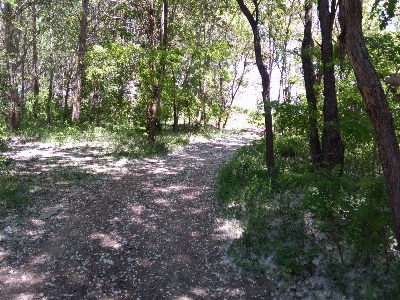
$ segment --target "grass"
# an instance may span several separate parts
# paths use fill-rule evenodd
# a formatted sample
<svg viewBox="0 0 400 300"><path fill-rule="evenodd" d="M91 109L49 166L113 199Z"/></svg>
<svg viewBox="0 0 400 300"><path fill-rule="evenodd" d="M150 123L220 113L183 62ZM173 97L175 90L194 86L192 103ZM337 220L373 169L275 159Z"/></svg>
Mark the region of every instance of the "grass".
<svg viewBox="0 0 400 300"><path fill-rule="evenodd" d="M190 127L180 128L180 132L176 133L169 129L164 130L156 136L156 142L148 144L146 142L147 135L144 128L137 128L122 126L112 126L106 127L86 126L81 128L77 127L65 127L49 126L51 127L29 128L18 131L17 136L23 141L34 141L52 143L59 145L94 143L105 150L107 155L116 157L139 158L159 156L165 155L173 151L180 149L189 144L191 138L195 136L202 136L208 139L228 133L226 131L218 130L212 127Z"/></svg>
<svg viewBox="0 0 400 300"><path fill-rule="evenodd" d="M356 161L363 155L354 156L349 173L339 177L335 174L322 170L314 172L310 166L306 141L298 136L277 136L275 143L275 158L278 178L270 179L264 164L264 141L254 141L251 145L240 148L220 171L218 178L218 203L224 218L240 220L243 230L241 238L234 241L229 250L240 267L261 273L269 277L281 278L289 275L288 281L327 272L331 286L348 297L359 299L396 299L400 292L397 282L400 277L398 252L393 250L392 227L383 180L380 176L369 178L370 170L355 175L353 166L362 163ZM279 265L279 269L274 268L274 264Z"/></svg>

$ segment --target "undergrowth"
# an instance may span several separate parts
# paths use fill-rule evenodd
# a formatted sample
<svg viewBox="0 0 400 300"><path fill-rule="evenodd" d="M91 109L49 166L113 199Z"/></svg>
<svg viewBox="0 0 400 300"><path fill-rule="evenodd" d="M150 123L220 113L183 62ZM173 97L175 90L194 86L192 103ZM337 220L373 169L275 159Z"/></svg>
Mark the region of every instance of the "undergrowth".
<svg viewBox="0 0 400 300"><path fill-rule="evenodd" d="M271 180L264 164L264 141L254 141L251 145L240 148L220 171L218 178L218 200L221 211L226 218L240 220L243 230L241 238L234 241L230 250L239 266L271 276L275 274L289 278L313 276L327 272L331 285L344 294L355 299L396 299L400 292L397 282L400 277L398 253L393 247L394 242L391 217L383 178L378 174L373 176L368 172L354 174L354 170L341 176L334 170L330 172L324 169L314 171L310 165L307 145L298 136L278 136L275 145L277 177ZM274 265L280 266L278 271Z"/></svg>

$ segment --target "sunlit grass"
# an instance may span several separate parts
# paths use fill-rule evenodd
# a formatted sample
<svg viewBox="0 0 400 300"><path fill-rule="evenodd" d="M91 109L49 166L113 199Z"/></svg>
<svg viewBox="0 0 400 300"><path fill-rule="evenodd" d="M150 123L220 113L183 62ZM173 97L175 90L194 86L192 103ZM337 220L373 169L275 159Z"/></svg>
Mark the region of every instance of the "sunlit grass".
<svg viewBox="0 0 400 300"><path fill-rule="evenodd" d="M62 127L52 126L37 128L29 128L21 130L17 133L17 137L24 142L29 141L33 141L51 143L60 146L68 144L82 145L87 144L94 144L105 151L107 155L118 157L137 158L151 157L165 155L169 153L180 149L189 144L193 137L202 137L209 139L230 133L230 131L216 129L212 127L189 127L181 129L176 133L169 129L161 132L156 135L156 139L154 143L146 143L147 135L144 128L140 128L127 126L114 126L105 127L88 126L80 128L68 126Z"/></svg>

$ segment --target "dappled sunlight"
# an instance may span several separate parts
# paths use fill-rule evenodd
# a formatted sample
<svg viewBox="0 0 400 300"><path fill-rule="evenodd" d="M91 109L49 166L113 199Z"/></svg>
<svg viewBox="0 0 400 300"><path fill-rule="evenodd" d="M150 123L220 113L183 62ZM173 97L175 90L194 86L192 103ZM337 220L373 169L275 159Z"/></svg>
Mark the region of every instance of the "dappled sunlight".
<svg viewBox="0 0 400 300"><path fill-rule="evenodd" d="M196 191L195 191L194 190L189 193L183 194L181 195L181 199L186 200L193 200L197 198L198 196L202 194L202 192Z"/></svg>
<svg viewBox="0 0 400 300"><path fill-rule="evenodd" d="M180 300L193 300L195 299L187 296L179 296L175 299Z"/></svg>
<svg viewBox="0 0 400 300"><path fill-rule="evenodd" d="M36 294L25 293L21 293L23 294L19 294L15 296L16 297L11 299L13 300L34 300L39 299L34 295ZM44 300L46 300L49 298L45 297L40 299Z"/></svg>
<svg viewBox="0 0 400 300"><path fill-rule="evenodd" d="M20 231L21 241L5 260L20 266L21 273L10 277L6 292L0 292L22 297L34 294L35 299L58 299L59 295L75 299L136 299L145 295L153 299L199 299L216 295L222 299L242 294L234 292L236 285L224 260L225 240L237 238L239 234L215 218L210 185L220 164L236 148L229 145L225 147L224 142L211 142L204 140L204 143L197 143L165 157L140 160L118 159L101 157L90 149L68 148L48 148L48 154L30 160L29 153L20 161L30 173L36 172L35 183L29 188L31 196L40 199L42 205L34 209L24 225L25 229ZM18 280L20 285L18 289L11 288ZM3 276L8 276L7 271L2 267ZM20 280L25 273L25 281Z"/></svg>
<svg viewBox="0 0 400 300"><path fill-rule="evenodd" d="M40 227L46 224L47 223L42 220L38 219L32 219L30 220L32 225L36 227Z"/></svg>
<svg viewBox="0 0 400 300"><path fill-rule="evenodd" d="M146 207L144 205L140 205L137 204L130 206L130 211L133 212L134 215L139 215L145 211Z"/></svg>
<svg viewBox="0 0 400 300"><path fill-rule="evenodd" d="M29 293L28 290L32 287L36 285L42 285L44 282L44 276L38 276L33 269L33 272L22 271L9 267L1 268L0 275L0 284L1 290L5 290L9 291L7 299L37 299L34 293ZM45 297L41 299L46 299Z"/></svg>
<svg viewBox="0 0 400 300"><path fill-rule="evenodd" d="M204 297L208 295L207 291L203 288L199 287L192 287L190 290L194 295Z"/></svg>
<svg viewBox="0 0 400 300"><path fill-rule="evenodd" d="M167 199L161 198L155 198L153 201L153 203L167 207L173 206L172 205L172 201Z"/></svg>
<svg viewBox="0 0 400 300"><path fill-rule="evenodd" d="M118 160L113 157L107 156L104 149L100 150L94 146L96 144L92 142L90 148L87 143L83 146L78 144L69 144L61 146L57 146L53 143L41 143L14 144L23 150L16 152L4 152L3 155L17 161L29 164L35 164L35 167L40 167L39 172L49 172L60 168L71 167L78 167L91 173L98 174L123 171L127 172L128 160L124 158Z"/></svg>
<svg viewBox="0 0 400 300"><path fill-rule="evenodd" d="M101 233L94 233L90 235L90 238L94 240L98 240L100 243L102 247L111 249L116 250L118 250L122 248L123 244L122 245L123 238L118 234L114 232L114 233L109 234Z"/></svg>
<svg viewBox="0 0 400 300"><path fill-rule="evenodd" d="M227 239L232 240L239 239L243 236L244 229L242 225L238 220L232 219L231 220L225 219L219 219L219 221L220 225L216 228L214 232L217 233L216 237L219 238Z"/></svg>

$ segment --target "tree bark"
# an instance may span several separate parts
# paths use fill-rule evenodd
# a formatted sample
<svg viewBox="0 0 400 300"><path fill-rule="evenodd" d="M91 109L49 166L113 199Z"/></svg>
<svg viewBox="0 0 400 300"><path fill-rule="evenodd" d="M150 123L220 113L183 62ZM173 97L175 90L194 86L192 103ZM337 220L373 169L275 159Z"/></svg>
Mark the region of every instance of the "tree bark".
<svg viewBox="0 0 400 300"><path fill-rule="evenodd" d="M18 66L17 62L19 54L19 40L20 30L15 27L14 22L14 17L15 19L13 8L11 3L8 2L4 4L4 10L3 8L5 23L5 35L4 35L6 55L6 67L8 74L8 79L7 95L9 99L11 108L10 113L9 124L11 129L15 129L19 127L20 123L20 105L18 89Z"/></svg>
<svg viewBox="0 0 400 300"><path fill-rule="evenodd" d="M34 88L33 86L34 99L32 111L33 117L35 119L37 119L38 115L38 104L40 88L39 85L38 62L37 41L37 16L36 5L37 4L33 3L32 8L32 56L33 74L33 78Z"/></svg>
<svg viewBox="0 0 400 300"><path fill-rule="evenodd" d="M339 18L341 29L340 41L342 50L346 50L355 74L358 87L361 93L367 109L367 113L372 123L381 164L386 183L395 230L395 234L398 245L400 245L400 153L399 146L394 126L393 119L382 85L372 64L370 59L364 42L362 28L362 0L340 0L339 5L340 9Z"/></svg>
<svg viewBox="0 0 400 300"><path fill-rule="evenodd" d="M273 133L272 118L270 100L270 76L266 65L264 64L262 50L261 38L259 30L259 2L253 1L255 8L254 14L252 14L247 6L243 0L236 0L241 10L247 19L252 29L253 35L253 41L257 67L262 80L262 99L264 107L265 121L266 154L266 162L268 170L272 175L274 167L273 138Z"/></svg>
<svg viewBox="0 0 400 300"><path fill-rule="evenodd" d="M51 124L51 104L53 97L53 92L54 72L54 64L53 43L53 32L51 28L50 30L50 75L49 82L48 95L46 103L46 123L49 127Z"/></svg>
<svg viewBox="0 0 400 300"><path fill-rule="evenodd" d="M70 89L71 77L72 76L70 71L67 71L67 75L66 90L64 98L63 109L63 122L64 126L67 120L68 106L68 101Z"/></svg>
<svg viewBox="0 0 400 300"><path fill-rule="evenodd" d="M335 75L333 57L333 50L332 33L336 12L336 0L318 0L318 8L322 39L321 51L322 55L324 76L324 106L323 110L324 114L324 122L322 140L322 148L323 160L326 164L326 167L331 170L339 165L340 167L340 173L342 175L344 159L344 147L340 130L337 128L339 123L339 118L336 94L335 81Z"/></svg>
<svg viewBox="0 0 400 300"><path fill-rule="evenodd" d="M72 116L72 124L78 124L80 120L81 101L82 95L82 89L83 91L82 85L85 68L84 63L84 59L86 51L87 33L87 27L88 23L87 19L88 9L89 0L82 0L81 16L80 25L80 30L78 44L78 53L77 58L78 56L77 74L76 81L77 79L76 89L76 93L75 98L73 103Z"/></svg>
<svg viewBox="0 0 400 300"><path fill-rule="evenodd" d="M160 91L159 82L157 76L157 68L156 63L153 58L151 63L152 67L153 76L152 89L152 103L148 107L148 135L146 143L152 143L155 141L155 137L157 118L157 111L160 104ZM149 11L149 30L150 48L151 52L155 50L155 37L156 25L155 12L154 1L150 0Z"/></svg>
<svg viewBox="0 0 400 300"><path fill-rule="evenodd" d="M312 33L312 18L313 4L311 0L306 0L305 5L305 18L304 35L302 43L301 55L305 87L309 113L309 145L312 163L314 168L316 168L321 165L322 159L322 152L317 123L317 97L314 89L315 81L315 76L313 64L313 60L311 52L314 45Z"/></svg>

